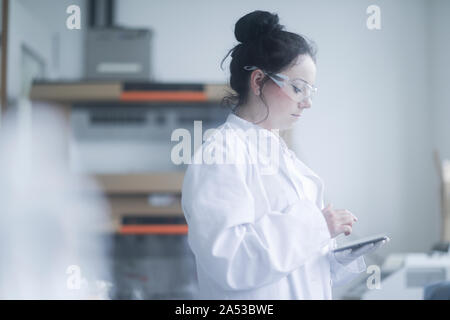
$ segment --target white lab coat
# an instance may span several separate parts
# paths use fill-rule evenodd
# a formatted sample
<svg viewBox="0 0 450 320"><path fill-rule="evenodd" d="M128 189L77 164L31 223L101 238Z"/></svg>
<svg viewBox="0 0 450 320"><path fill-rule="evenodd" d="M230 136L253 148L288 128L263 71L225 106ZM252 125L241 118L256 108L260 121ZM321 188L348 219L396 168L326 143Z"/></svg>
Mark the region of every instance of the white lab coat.
<svg viewBox="0 0 450 320"><path fill-rule="evenodd" d="M276 134L230 113L226 122L217 128L217 132L211 135L196 152L192 161L206 150L221 150L232 155L233 164L218 164L204 161L190 164L185 175L182 191L182 207L188 226L188 242L196 258L199 293L198 299L332 299L331 286L347 283L367 268L362 256L346 266L339 264L329 250L337 245L331 237L321 210L323 206L323 184L320 178L298 159L295 155ZM246 139L244 131L252 128L275 142L280 151L279 169L271 173L267 168L267 159L257 151L258 162L254 160L255 140Z"/></svg>

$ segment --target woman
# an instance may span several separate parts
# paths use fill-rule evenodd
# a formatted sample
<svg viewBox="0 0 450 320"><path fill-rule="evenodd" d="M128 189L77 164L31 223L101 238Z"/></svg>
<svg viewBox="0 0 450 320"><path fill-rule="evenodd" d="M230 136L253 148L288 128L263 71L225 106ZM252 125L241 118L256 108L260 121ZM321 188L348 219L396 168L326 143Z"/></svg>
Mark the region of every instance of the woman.
<svg viewBox="0 0 450 320"><path fill-rule="evenodd" d="M296 157L278 134L278 130L288 129L300 118L305 108L311 107L311 99L316 90L314 86L316 73L314 49L302 36L288 32L279 24L277 15L262 11L255 11L240 18L235 26L235 36L240 43L231 50L230 84L236 93L225 100L236 104L224 124L218 127L195 153L194 162L187 168L182 191L182 206L189 227L188 240L196 259L200 294L200 299L331 299L331 286L348 282L366 269L363 254L373 250L378 246L368 245L354 252L345 251L337 256L331 250L336 246L335 237L341 233L350 234L356 218L347 210L334 210L330 205L323 207L323 184L320 178Z"/></svg>

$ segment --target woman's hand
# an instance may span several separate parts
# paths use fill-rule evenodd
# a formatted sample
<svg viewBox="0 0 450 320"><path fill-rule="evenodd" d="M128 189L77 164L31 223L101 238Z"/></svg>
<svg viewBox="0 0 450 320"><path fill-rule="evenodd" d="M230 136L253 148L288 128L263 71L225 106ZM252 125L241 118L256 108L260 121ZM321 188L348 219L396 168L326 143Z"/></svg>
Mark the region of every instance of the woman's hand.
<svg viewBox="0 0 450 320"><path fill-rule="evenodd" d="M331 204L328 204L327 207L322 210L322 212L326 220L331 237L334 238L343 232L347 237L352 231L352 227L353 223L357 221L357 219L350 211L343 209L333 209Z"/></svg>
<svg viewBox="0 0 450 320"><path fill-rule="evenodd" d="M385 240L383 240L374 244L375 243L370 243L363 246L359 248L354 250L352 249L348 249L343 251L335 252L334 255L337 261L345 266L361 256L371 253L373 251L377 250L377 249L385 244L391 240L388 238Z"/></svg>

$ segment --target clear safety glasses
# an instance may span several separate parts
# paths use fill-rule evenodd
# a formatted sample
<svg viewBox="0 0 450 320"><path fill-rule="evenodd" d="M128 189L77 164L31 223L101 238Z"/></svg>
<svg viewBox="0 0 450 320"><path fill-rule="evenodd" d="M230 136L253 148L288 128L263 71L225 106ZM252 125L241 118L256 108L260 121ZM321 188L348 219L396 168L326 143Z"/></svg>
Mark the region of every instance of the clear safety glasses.
<svg viewBox="0 0 450 320"><path fill-rule="evenodd" d="M290 98L296 102L301 102L305 99L312 99L317 92L317 88L311 85L303 79L290 80L288 76L279 73L273 74L274 73L269 73L255 66L244 66L244 69L248 71L259 69L280 87Z"/></svg>

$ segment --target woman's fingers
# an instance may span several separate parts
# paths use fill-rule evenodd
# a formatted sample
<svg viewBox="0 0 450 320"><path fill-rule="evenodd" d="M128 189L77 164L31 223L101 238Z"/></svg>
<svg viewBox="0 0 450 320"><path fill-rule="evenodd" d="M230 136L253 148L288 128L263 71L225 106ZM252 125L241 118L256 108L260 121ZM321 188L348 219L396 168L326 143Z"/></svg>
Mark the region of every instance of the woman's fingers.
<svg viewBox="0 0 450 320"><path fill-rule="evenodd" d="M345 233L345 235L351 234L352 230L352 225L358 220L349 210L343 209L333 209L331 204L328 204L322 211L323 214L327 222L330 233L333 238L342 233Z"/></svg>
<svg viewBox="0 0 450 320"><path fill-rule="evenodd" d="M337 219L338 221L338 223L346 225L351 225L356 222L354 220L351 216L345 215L347 216L342 216Z"/></svg>
<svg viewBox="0 0 450 320"><path fill-rule="evenodd" d="M387 240L383 240L375 244L375 248L373 249L377 249L385 244L386 244Z"/></svg>
<svg viewBox="0 0 450 320"><path fill-rule="evenodd" d="M349 210L341 209L339 210L335 210L335 213L340 217L343 219L348 220L356 223L357 219Z"/></svg>
<svg viewBox="0 0 450 320"><path fill-rule="evenodd" d="M348 212L346 210L342 210L338 212L337 223L340 227L341 229L338 234L343 233L347 236L351 234L352 230L352 226L355 221L353 216Z"/></svg>
<svg viewBox="0 0 450 320"><path fill-rule="evenodd" d="M338 234L343 233L346 235L347 235L351 234L352 230L352 227L349 225L340 225L338 228Z"/></svg>

